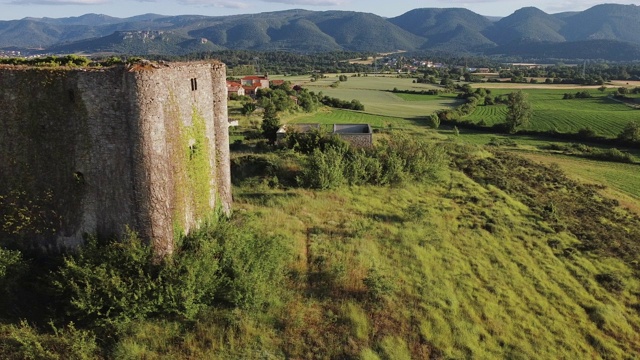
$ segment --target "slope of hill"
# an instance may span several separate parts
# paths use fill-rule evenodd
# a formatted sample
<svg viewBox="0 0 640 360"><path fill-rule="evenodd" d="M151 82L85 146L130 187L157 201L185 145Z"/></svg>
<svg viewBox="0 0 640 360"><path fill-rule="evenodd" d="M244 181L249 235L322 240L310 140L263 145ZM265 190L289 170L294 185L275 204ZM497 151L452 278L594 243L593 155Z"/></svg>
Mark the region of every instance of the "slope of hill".
<svg viewBox="0 0 640 360"><path fill-rule="evenodd" d="M325 33L334 38L336 42L348 50L359 51L375 51L396 50L400 49L407 50L411 50L416 48L425 40L404 30L376 15L365 13L331 11L315 13L307 18L313 22Z"/></svg>
<svg viewBox="0 0 640 360"><path fill-rule="evenodd" d="M204 39L194 39L172 31L126 31L122 32L116 32L111 35L94 40L84 40L52 47L51 51L62 53L80 53L90 48L91 53L116 54L120 53L139 54L185 54L195 52L212 51L221 50L222 48Z"/></svg>
<svg viewBox="0 0 640 360"><path fill-rule="evenodd" d="M123 19L115 17L108 16L103 14L92 14L87 14L76 17L58 18L50 18L46 17L42 18L27 18L28 20L37 21L50 24L59 25L74 25L97 26L105 25L110 24L119 23L123 21ZM136 21L144 19L140 15L136 20Z"/></svg>
<svg viewBox="0 0 640 360"><path fill-rule="evenodd" d="M62 41L72 41L94 36L100 36L101 34L94 35L92 27L80 25L75 25L61 26L33 20L18 20L12 21L0 22L0 48L12 46L16 47L33 48L47 47Z"/></svg>
<svg viewBox="0 0 640 360"><path fill-rule="evenodd" d="M455 52L480 52L495 47L496 43L483 36L480 32L474 31L461 25L460 24L457 28L450 32L432 36L423 46L423 49L448 51Z"/></svg>
<svg viewBox="0 0 640 360"><path fill-rule="evenodd" d="M492 26L492 21L467 9L453 8L444 9L426 8L415 9L397 17L388 19L392 23L413 34L431 39L431 36L449 33L457 30L461 26L472 31L480 32Z"/></svg>
<svg viewBox="0 0 640 360"><path fill-rule="evenodd" d="M526 40L533 41L560 42L565 41L564 37L557 32L564 26L564 21L554 17L534 7L527 7L519 10L495 23L495 25L484 33L488 38L501 45L516 41Z"/></svg>
<svg viewBox="0 0 640 360"><path fill-rule="evenodd" d="M640 43L640 6L628 5L604 4L606 5L598 5L579 13L565 19L567 25L562 28L561 33L565 36L567 40L586 40L603 39L624 41L636 43Z"/></svg>

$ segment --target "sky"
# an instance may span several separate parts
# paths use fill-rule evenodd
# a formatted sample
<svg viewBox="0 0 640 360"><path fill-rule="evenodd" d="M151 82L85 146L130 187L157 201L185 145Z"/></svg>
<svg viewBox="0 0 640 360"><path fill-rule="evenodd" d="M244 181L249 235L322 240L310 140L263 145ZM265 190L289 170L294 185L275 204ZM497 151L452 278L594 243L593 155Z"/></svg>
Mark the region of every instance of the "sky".
<svg viewBox="0 0 640 360"><path fill-rule="evenodd" d="M304 9L320 11L329 10L338 10L367 12L386 17L394 17L416 8L436 8L457 7L466 8L482 15L491 16L506 16L523 7L534 6L548 13L584 10L600 3L640 4L640 0L632 2L619 2L607 0L594 1L554 0L531 1L511 0L353 0L134 0L130 1L118 0L0 0L0 20L14 20L29 17L50 17L55 18L77 16L89 13L103 14L116 17L126 17L150 13L165 15L176 15L195 14L211 16L217 16L266 12L290 9Z"/></svg>

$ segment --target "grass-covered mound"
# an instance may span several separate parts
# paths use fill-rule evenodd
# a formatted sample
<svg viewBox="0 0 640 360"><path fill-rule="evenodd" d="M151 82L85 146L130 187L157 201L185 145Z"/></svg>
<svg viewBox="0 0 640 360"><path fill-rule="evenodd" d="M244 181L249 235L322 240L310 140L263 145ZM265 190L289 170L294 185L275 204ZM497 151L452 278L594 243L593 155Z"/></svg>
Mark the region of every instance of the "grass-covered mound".
<svg viewBox="0 0 640 360"><path fill-rule="evenodd" d="M93 243L78 254L40 266L30 255L3 251L0 271L4 303L0 333L0 358L214 358L309 359L546 358L631 358L640 352L638 259L639 219L599 193L599 189L572 181L557 169L537 165L516 156L449 142L421 142L395 143L390 139L383 151L372 149L368 161L379 164L381 174L401 174L388 182L365 181L352 184L352 167L365 161L350 150L328 145L325 152L270 151L235 154L233 161L235 211L231 219L219 222L184 240L172 260L158 264L134 236L124 242ZM338 182L320 191L311 180L310 169L315 169L316 179L330 173ZM332 167L317 166L320 159L338 161L337 151L343 151L341 174ZM36 301L24 302L28 295L37 295L42 309L34 309ZM415 169L429 169L418 177Z"/></svg>

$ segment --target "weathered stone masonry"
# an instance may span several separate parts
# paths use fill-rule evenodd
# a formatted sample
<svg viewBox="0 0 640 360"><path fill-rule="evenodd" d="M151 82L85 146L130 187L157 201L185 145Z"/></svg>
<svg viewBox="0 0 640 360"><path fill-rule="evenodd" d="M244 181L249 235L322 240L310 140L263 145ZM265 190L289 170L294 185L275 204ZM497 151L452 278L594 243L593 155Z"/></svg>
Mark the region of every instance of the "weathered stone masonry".
<svg viewBox="0 0 640 360"><path fill-rule="evenodd" d="M11 67L0 67L0 226L0 236L5 239L30 239L36 245L53 248L75 246L81 242L85 234L108 236L121 235L130 227L152 243L158 255L164 255L173 252L173 239L176 231L187 232L197 225L217 207L229 212L231 200L225 70L224 64L213 62L121 66L99 69Z"/></svg>

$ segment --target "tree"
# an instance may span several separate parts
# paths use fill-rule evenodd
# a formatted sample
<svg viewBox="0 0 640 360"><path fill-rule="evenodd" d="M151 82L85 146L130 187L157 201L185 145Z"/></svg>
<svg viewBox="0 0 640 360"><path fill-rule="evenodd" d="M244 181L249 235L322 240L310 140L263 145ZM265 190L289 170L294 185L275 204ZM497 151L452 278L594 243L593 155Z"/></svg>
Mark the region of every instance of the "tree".
<svg viewBox="0 0 640 360"><path fill-rule="evenodd" d="M508 108L505 122L510 133L515 133L518 127L528 124L530 118L532 114L531 104L529 102L526 94L521 91L509 93L507 100L507 108Z"/></svg>
<svg viewBox="0 0 640 360"><path fill-rule="evenodd" d="M434 129L438 129L440 125L441 122L439 117L435 114L431 114L428 118L428 124Z"/></svg>
<svg viewBox="0 0 640 360"><path fill-rule="evenodd" d="M263 135L269 142L273 144L277 139L277 132L281 126L280 121L277 115L277 111L274 105L268 104L264 109L263 119L261 127Z"/></svg>
<svg viewBox="0 0 640 360"><path fill-rule="evenodd" d="M602 93L604 93L607 89L607 87L603 85L599 87L598 90L599 91Z"/></svg>
<svg viewBox="0 0 640 360"><path fill-rule="evenodd" d="M248 116L252 114L255 111L256 107L255 103L252 101L248 102L243 103L241 111L242 114Z"/></svg>
<svg viewBox="0 0 640 360"><path fill-rule="evenodd" d="M623 141L634 142L640 142L640 122L634 121L636 122L631 122L627 123L622 132L618 135L618 139Z"/></svg>

